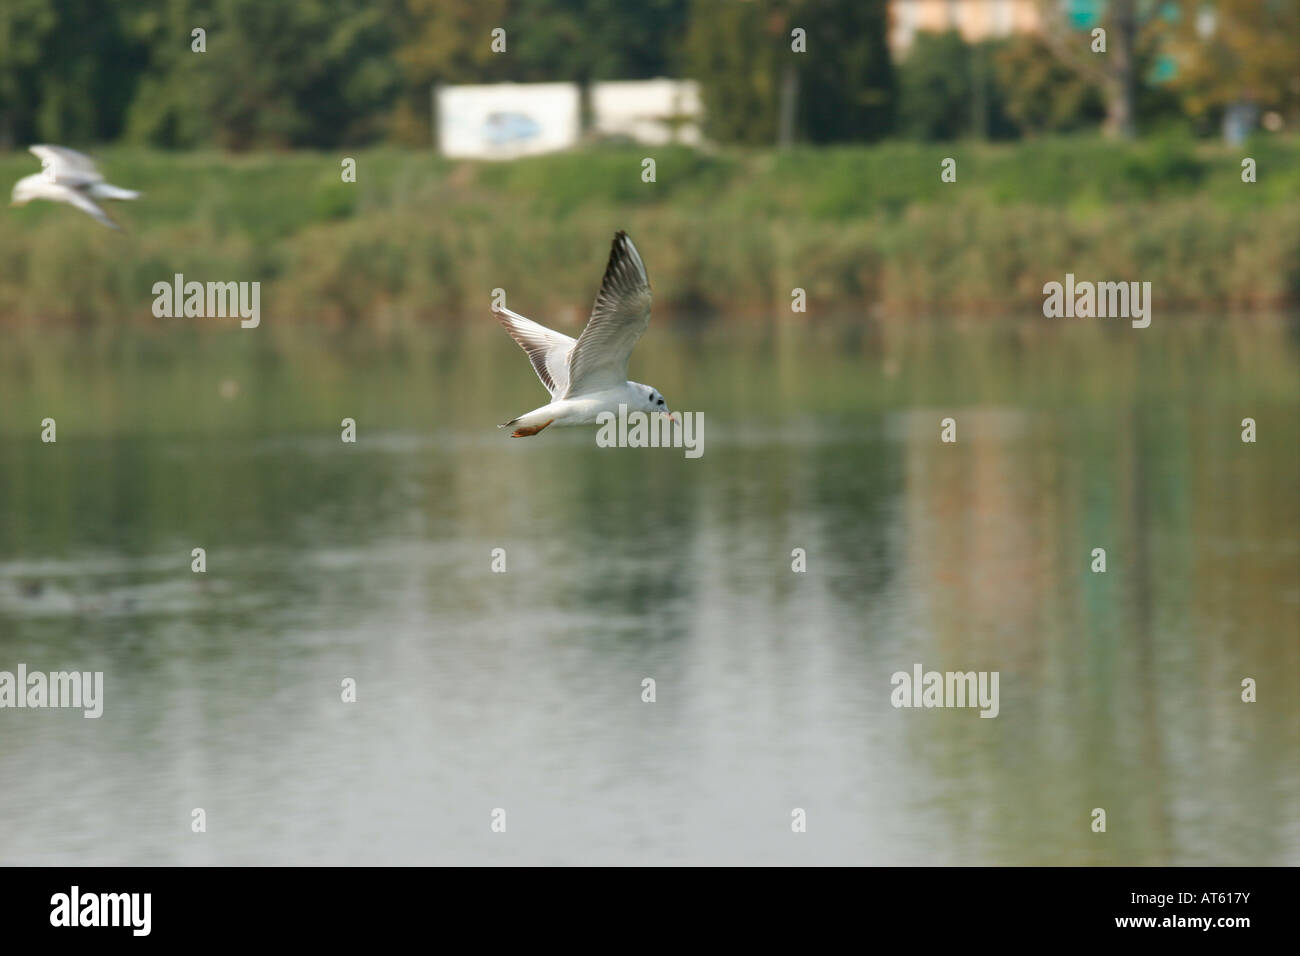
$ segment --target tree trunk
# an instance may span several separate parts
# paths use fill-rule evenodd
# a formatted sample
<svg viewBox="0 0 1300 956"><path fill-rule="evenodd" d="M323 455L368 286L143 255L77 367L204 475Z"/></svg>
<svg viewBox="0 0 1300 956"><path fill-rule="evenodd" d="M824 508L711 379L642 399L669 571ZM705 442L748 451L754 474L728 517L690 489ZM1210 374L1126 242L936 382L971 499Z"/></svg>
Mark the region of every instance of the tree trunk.
<svg viewBox="0 0 1300 956"><path fill-rule="evenodd" d="M988 108L986 82L987 75L984 59L985 50L982 43L977 42L972 46L970 60L972 97L971 132L974 137L981 140L987 140L989 136Z"/></svg>
<svg viewBox="0 0 1300 956"><path fill-rule="evenodd" d="M798 75L793 66L787 65L782 76L778 131L778 147L786 150L792 145L794 138L798 92Z"/></svg>
<svg viewBox="0 0 1300 956"><path fill-rule="evenodd" d="M1106 130L1110 136L1127 140L1135 138L1137 133L1136 110L1136 55L1137 19L1134 0L1112 0L1107 52L1097 55L1109 58L1105 88L1107 115Z"/></svg>

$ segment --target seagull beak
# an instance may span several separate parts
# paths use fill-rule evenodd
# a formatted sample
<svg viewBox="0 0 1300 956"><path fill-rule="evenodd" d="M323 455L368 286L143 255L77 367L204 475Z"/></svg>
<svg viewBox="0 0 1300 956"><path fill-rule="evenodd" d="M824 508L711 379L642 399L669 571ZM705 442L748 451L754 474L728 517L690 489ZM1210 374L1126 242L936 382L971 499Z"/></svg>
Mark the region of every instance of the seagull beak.
<svg viewBox="0 0 1300 956"><path fill-rule="evenodd" d="M673 412L666 412L669 419L680 427L681 425L681 420L677 413Z"/></svg>

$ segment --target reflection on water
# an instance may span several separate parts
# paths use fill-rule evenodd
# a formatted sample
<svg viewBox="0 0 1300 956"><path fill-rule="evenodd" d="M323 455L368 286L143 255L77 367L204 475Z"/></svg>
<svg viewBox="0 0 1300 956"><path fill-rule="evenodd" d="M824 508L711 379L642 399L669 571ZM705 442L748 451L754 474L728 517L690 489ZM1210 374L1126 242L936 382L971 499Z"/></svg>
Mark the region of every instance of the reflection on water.
<svg viewBox="0 0 1300 956"><path fill-rule="evenodd" d="M632 374L707 420L705 452L597 449L592 430L549 431L534 441L510 441L493 426L539 403L543 393L512 344L498 333L362 342L273 335L129 336L89 346L37 337L0 358L0 668L104 670L105 716L91 721L72 711L0 710L0 863L166 863L725 862L1207 864L1300 862L1300 441L1296 342L1283 326L1169 323L1139 333L939 334L680 339L659 329L636 355ZM890 707L890 675L918 663L928 670L999 670L1000 715ZM1241 678L1259 680L1259 703L1240 702ZM58 420L58 444L39 443L42 418ZM341 418L357 419L358 444L339 442ZM940 419L956 418L958 443L939 442ZM206 548L208 574L190 573L192 548ZM1240 442L1241 418L1259 422L1258 443ZM356 678L358 703L340 703L340 681ZM792 808L808 811L808 833L790 833ZM209 832L190 833L192 808L205 808ZM1092 808L1106 808L1108 833L1090 832ZM491 549L505 548L508 573L491 573ZM489 830L494 807L508 812L507 834ZM1107 549L1107 573L1088 570L1096 547ZM792 549L806 549L807 573L791 573ZM641 702L645 677L656 680L656 703Z"/></svg>

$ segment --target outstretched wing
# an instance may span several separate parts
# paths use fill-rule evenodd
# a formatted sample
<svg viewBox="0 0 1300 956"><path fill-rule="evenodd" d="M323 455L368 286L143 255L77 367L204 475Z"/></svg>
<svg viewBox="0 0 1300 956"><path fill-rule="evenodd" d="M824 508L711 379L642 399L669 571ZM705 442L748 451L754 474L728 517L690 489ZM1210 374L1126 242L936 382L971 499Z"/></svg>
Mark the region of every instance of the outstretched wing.
<svg viewBox="0 0 1300 956"><path fill-rule="evenodd" d="M576 395L622 385L626 382L628 361L631 352L649 324L652 297L647 274L637 250L625 232L619 231L614 238L605 274L590 317L572 352L569 362L569 386L567 394Z"/></svg>
<svg viewBox="0 0 1300 956"><path fill-rule="evenodd" d="M115 230L121 230L119 226L105 213L103 209L81 190L65 186L64 190L66 194L62 199L91 216L104 225Z"/></svg>
<svg viewBox="0 0 1300 956"><path fill-rule="evenodd" d="M56 183L75 187L102 182L104 177L99 173L93 160L81 153L64 147L49 145L32 145L29 150L40 159L48 179Z"/></svg>
<svg viewBox="0 0 1300 956"><path fill-rule="evenodd" d="M494 306L492 310L505 329L527 354L539 378L554 398L562 396L568 389L570 353L577 341L571 337L547 328L523 316L502 307Z"/></svg>

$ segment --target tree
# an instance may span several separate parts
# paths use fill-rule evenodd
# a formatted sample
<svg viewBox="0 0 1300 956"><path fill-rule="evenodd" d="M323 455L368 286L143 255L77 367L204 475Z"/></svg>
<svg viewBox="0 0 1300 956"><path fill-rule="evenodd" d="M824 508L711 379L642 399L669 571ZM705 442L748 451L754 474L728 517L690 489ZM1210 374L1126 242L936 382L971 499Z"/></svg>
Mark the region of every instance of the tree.
<svg viewBox="0 0 1300 956"><path fill-rule="evenodd" d="M398 68L392 57L396 31L391 3L362 0L295 0L291 3L269 3L264 0L150 0L130 14L129 27L149 51L127 125L133 138L164 146L190 146L209 141L237 150L260 146L325 146L374 138L382 131L382 118L390 109L398 87ZM192 29L205 30L205 52L193 49Z"/></svg>
<svg viewBox="0 0 1300 956"><path fill-rule="evenodd" d="M880 0L694 0L687 39L688 73L700 82L706 115L706 133L720 142L771 144L777 137L782 99L796 104L792 121L798 136L812 142L870 140L889 134L894 121L895 83L887 45L887 4ZM803 29L808 52L792 51L792 30Z"/></svg>
<svg viewBox="0 0 1300 956"><path fill-rule="evenodd" d="M407 38L396 54L401 65L403 90L395 119L396 136L408 142L428 142L430 87L437 83L487 83L509 81L575 82L584 85L598 79L633 79L675 74L680 67L673 57L684 35L689 0L640 0L635 4L620 0L403 0L400 13L401 35ZM492 52L491 31L505 29L506 53Z"/></svg>
<svg viewBox="0 0 1300 956"><path fill-rule="evenodd" d="M776 136L778 119L779 39L774 41L765 19L762 5L741 0L696 0L692 7L687 39L689 74L700 82L705 134L718 142L756 145L773 143Z"/></svg>
<svg viewBox="0 0 1300 956"><path fill-rule="evenodd" d="M1100 87L1104 94L1106 109L1105 129L1110 135L1124 139L1135 138L1137 131L1138 46L1142 24L1149 21L1156 14L1150 13L1140 22L1136 0L1107 0L1104 14L1093 22L1105 30L1105 53L1093 52L1091 33L1077 29L1071 21L1071 8L1060 0L1038 0L1043 38L1058 60ZM1157 5L1148 5L1153 12Z"/></svg>
<svg viewBox="0 0 1300 956"><path fill-rule="evenodd" d="M123 32L119 13L91 0L5 0L0 5L0 146L41 139L68 142L85 142L115 137L120 131L125 111L135 88L137 52Z"/></svg>
<svg viewBox="0 0 1300 956"><path fill-rule="evenodd" d="M943 140L955 138L967 130L969 124L971 91L970 76L970 49L957 30L939 32L921 32L916 34L907 58L900 67L900 108L903 130L912 137L924 140Z"/></svg>
<svg viewBox="0 0 1300 956"><path fill-rule="evenodd" d="M33 133L38 87L36 69L45 53L48 41L57 24L55 10L44 0L7 0L0 8L0 148L10 148L17 140L29 141Z"/></svg>
<svg viewBox="0 0 1300 956"><path fill-rule="evenodd" d="M1063 132L1094 125L1105 117L1104 101L1099 86L1079 72L1070 69L1055 58L1040 37L1026 34L1012 37L995 56L995 69L999 86L1005 98L1005 109L1011 120L1025 133Z"/></svg>
<svg viewBox="0 0 1300 956"><path fill-rule="evenodd" d="M1236 103L1246 103L1287 116L1292 125L1300 123L1300 5L1293 0L1221 0L1212 7L1190 0L1180 0L1180 15L1167 29L1169 47L1178 67L1173 83L1184 95L1184 106L1192 116L1206 116Z"/></svg>
<svg viewBox="0 0 1300 956"><path fill-rule="evenodd" d="M897 92L895 76L888 45L888 12L885 0L807 0L793 5L784 27L802 26L807 32L808 53L791 55L799 70L799 126L806 139L815 143L877 140L893 132ZM790 45L790 29L782 30L786 52Z"/></svg>

